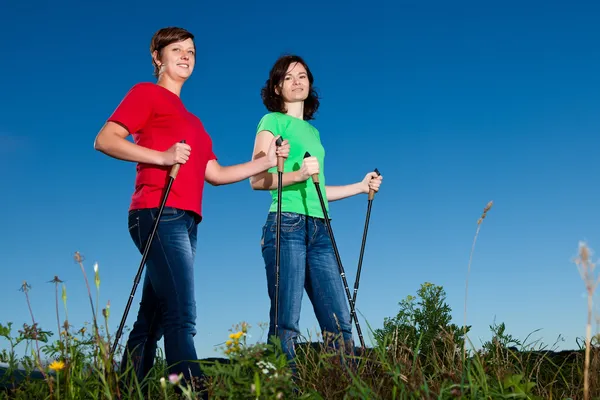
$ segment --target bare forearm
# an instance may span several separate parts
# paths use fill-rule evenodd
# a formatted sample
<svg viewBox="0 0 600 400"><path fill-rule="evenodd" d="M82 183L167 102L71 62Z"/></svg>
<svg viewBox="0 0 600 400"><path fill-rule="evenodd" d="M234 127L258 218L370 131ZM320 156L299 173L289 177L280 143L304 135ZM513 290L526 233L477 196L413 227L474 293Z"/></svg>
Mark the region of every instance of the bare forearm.
<svg viewBox="0 0 600 400"><path fill-rule="evenodd" d="M360 183L351 184L340 186L326 186L326 195L328 202L331 202L364 193L364 192Z"/></svg>
<svg viewBox="0 0 600 400"><path fill-rule="evenodd" d="M111 157L121 160L133 162L160 165L162 164L162 153L133 143L117 135L104 135L96 138L94 145L95 150L99 151Z"/></svg>
<svg viewBox="0 0 600 400"><path fill-rule="evenodd" d="M263 172L251 178L251 185L254 190L273 190L277 189L279 181L278 174L276 173ZM302 181L299 170L282 174L282 188Z"/></svg>
<svg viewBox="0 0 600 400"><path fill-rule="evenodd" d="M230 166L221 166L216 163L217 162L211 163L207 167L207 171L206 178L209 183L216 186L230 184L242 181L269 169L272 165L269 164L266 158L260 158L248 162Z"/></svg>

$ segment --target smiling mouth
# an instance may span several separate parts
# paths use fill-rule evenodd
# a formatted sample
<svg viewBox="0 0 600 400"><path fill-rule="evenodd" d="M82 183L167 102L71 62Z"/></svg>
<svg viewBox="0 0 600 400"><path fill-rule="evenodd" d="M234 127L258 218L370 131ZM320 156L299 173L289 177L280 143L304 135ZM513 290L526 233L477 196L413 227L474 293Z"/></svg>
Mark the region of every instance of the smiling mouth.
<svg viewBox="0 0 600 400"><path fill-rule="evenodd" d="M177 66L185 68L189 68L189 65L187 64L177 64Z"/></svg>

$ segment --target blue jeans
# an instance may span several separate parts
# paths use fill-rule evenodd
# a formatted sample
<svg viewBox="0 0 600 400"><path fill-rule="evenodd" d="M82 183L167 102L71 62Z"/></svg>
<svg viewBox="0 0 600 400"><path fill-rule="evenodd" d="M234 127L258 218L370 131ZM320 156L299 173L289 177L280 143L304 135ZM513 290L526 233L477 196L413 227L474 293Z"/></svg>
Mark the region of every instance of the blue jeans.
<svg viewBox="0 0 600 400"><path fill-rule="evenodd" d="M196 309L194 287L194 271L193 267L196 250L198 222L193 214L176 208L165 207L146 260L145 271L140 306L136 320L130 333L121 365L124 370L131 359L137 378L140 382L145 378L154 363L158 341L164 336L165 357L170 373L182 373L186 379L202 377L193 340L195 333ZM146 240L149 236L159 208L130 210L128 220L129 232L140 253L143 252Z"/></svg>
<svg viewBox="0 0 600 400"><path fill-rule="evenodd" d="M331 241L324 220L295 213L281 212L280 265L278 333L283 349L294 368L295 346L299 333L299 322L303 292L306 290L324 337L328 335L342 336L348 352L352 354L354 349L348 304ZM276 213L270 212L263 227L261 247L266 271L268 294L271 299L269 337L275 334L275 286L276 274L275 270L276 258ZM329 346L335 346L335 342L327 342Z"/></svg>

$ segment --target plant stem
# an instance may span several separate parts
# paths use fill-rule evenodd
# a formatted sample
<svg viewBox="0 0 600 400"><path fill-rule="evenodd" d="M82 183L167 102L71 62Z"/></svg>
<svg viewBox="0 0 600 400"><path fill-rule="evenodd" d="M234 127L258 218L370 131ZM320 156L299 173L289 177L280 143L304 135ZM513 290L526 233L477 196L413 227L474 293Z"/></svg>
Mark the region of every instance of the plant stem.
<svg viewBox="0 0 600 400"><path fill-rule="evenodd" d="M464 338L463 345L463 364L466 357L466 328L467 308L468 286L470 272L471 270L472 259L477 238L480 230L481 224L478 224L472 245L471 251L469 259L468 268L465 286L465 292L464 313L463 334Z"/></svg>
<svg viewBox="0 0 600 400"><path fill-rule="evenodd" d="M589 378L590 358L591 332L592 310L592 296L593 294L590 289L588 292L588 315L586 327L586 346L585 353L584 376L584 400L589 400Z"/></svg>
<svg viewBox="0 0 600 400"><path fill-rule="evenodd" d="M23 290L25 294L28 307L32 320L32 324L33 324L32 328L37 350L37 358L35 357L40 371L49 385L49 389L51 394L53 393L53 389L52 384L44 370L41 364L41 360L39 344L38 337L37 328L34 316L32 310L28 294L28 290L27 283L23 283Z"/></svg>
<svg viewBox="0 0 600 400"><path fill-rule="evenodd" d="M57 331L59 338L59 342L63 341L62 340L61 337L61 329L59 313L59 309L58 290L58 282L55 282L55 302L57 323L58 331ZM66 336L65 339L65 348L62 349L63 358L65 358L66 340Z"/></svg>

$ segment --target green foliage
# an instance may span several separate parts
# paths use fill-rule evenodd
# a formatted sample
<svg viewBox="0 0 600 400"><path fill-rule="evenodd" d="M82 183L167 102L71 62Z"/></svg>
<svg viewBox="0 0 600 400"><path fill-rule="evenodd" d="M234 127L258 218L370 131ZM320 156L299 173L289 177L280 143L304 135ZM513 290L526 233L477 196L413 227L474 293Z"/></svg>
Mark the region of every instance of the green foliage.
<svg viewBox="0 0 600 400"><path fill-rule="evenodd" d="M385 318L382 329L375 330L374 337L378 344L392 342L399 342L412 349L418 348L421 355L429 356L434 350L441 350L447 342L444 337L450 335L457 349L462 348L464 341L463 329L451 323L451 307L445 302L446 294L442 287L426 282L419 289L416 296L409 295L399 303L400 309L394 318ZM465 331L469 332L470 326Z"/></svg>
<svg viewBox="0 0 600 400"><path fill-rule="evenodd" d="M242 323L234 328L225 344L223 360L200 361L205 372L207 395L212 399L444 399L511 399L582 398L582 350L564 355L525 350L525 344L509 335L503 323L490 327L494 337L463 361L461 350L465 339L463 329L451 323L450 310L443 287L424 282L414 296L408 296L400 302L400 310L394 318L386 318L381 329L372 332L377 341L375 346L351 356L341 350L333 350L321 344L298 345L297 350L297 376L293 377L287 360L277 340L247 345L248 324ZM105 307L98 318L100 276L96 265L94 269L94 281L97 292L95 305L86 277L81 256L77 252L76 260L83 273L92 312L92 322L77 329L68 322L66 288L62 285L62 298L65 318L62 322L59 317L59 278L50 281L56 286L55 298L58 330L56 339L52 341L53 333L38 326L31 309L31 324L25 324L16 333L11 322L0 324L0 336L7 341L8 347L0 352L0 360L9 366L2 383L9 389L0 392L0 399L79 399L198 399L199 393L179 376L169 375L165 360L158 353L155 365L144 383L129 379L131 365L123 375L115 367L113 356L120 358L120 354L109 354L111 340L109 328L110 304ZM600 397L600 346L593 341L590 389L591 399ZM24 282L23 290L29 306L30 288ZM24 355L17 358L17 349L20 345L25 347ZM49 365L42 358L52 361ZM20 377L16 370L24 372Z"/></svg>

